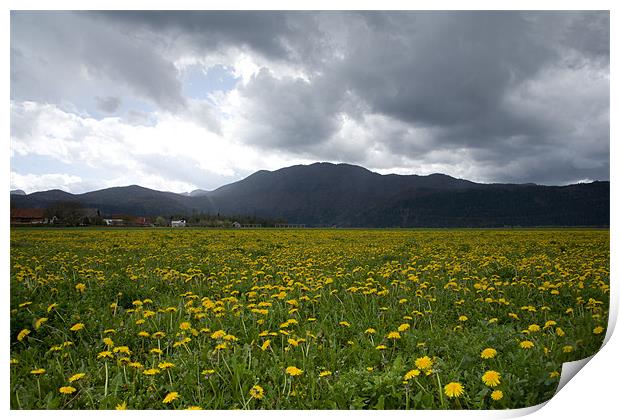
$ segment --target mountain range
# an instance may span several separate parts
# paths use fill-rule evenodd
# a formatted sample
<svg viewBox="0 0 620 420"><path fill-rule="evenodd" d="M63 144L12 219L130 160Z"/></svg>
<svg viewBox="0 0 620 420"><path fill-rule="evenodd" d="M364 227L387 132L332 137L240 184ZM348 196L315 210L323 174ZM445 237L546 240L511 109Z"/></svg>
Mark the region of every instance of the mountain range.
<svg viewBox="0 0 620 420"><path fill-rule="evenodd" d="M285 220L291 223L303 223L309 226L367 227L481 227L516 226L608 226L610 217L610 182L602 181L562 186L547 186L532 184L483 184L439 174L423 176L413 175L382 175L358 166L346 164L317 163L309 165L298 165L273 171L261 170L241 180L211 191L197 190L187 193L162 192L138 186L116 187L80 194L73 194L58 190L43 191L25 195L11 191L11 208L46 208L58 202L73 202L87 208L97 208L104 214L123 214L145 216L189 216L195 213L242 215Z"/></svg>

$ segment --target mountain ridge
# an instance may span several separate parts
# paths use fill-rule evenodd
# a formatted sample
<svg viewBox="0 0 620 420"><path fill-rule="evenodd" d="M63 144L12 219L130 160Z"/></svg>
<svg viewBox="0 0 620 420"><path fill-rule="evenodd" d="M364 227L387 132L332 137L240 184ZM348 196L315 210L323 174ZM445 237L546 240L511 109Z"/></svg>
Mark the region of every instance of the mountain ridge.
<svg viewBox="0 0 620 420"><path fill-rule="evenodd" d="M478 183L441 174L419 175L378 174L360 166L319 162L309 165L297 165L272 171L258 171L239 181L224 185L211 191L195 190L190 193L177 193L158 191L135 185L110 188L78 194L73 194L58 190L43 191L25 195L11 195L11 208L46 208L60 201L78 202L82 207L97 208L107 214L128 214L146 216L186 216L201 213L277 218L313 226L374 227L483 227L502 226L609 225L609 181L596 181L591 183L562 186L548 186L532 184L490 184Z"/></svg>

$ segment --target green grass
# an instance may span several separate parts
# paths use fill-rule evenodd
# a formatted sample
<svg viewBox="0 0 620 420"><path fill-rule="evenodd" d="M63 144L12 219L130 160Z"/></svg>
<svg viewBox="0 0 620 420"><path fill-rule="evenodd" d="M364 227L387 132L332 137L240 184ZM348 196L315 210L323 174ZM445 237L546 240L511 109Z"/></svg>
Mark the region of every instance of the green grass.
<svg viewBox="0 0 620 420"><path fill-rule="evenodd" d="M199 407L207 409L359 409L518 408L537 404L551 398L557 386L561 363L589 356L599 349L605 332L593 334L595 327L606 327L609 301L609 232L605 230L309 230L93 229L13 229L11 233L11 409L111 409L124 402L130 410ZM432 368L405 382L404 376L426 354L432 359ZM487 369L501 373L500 385L492 389L480 380ZM465 393L458 398L449 398L442 387L451 382L462 383ZM484 361L479 354L486 347L497 349L497 357ZM404 324L410 324L398 340L385 338ZM251 397L250 390L256 384L265 390L261 399ZM284 372L291 365L304 371L294 378ZM168 404L162 402L169 392L178 392L180 397ZM489 394L499 388L504 398L494 402ZM518 345L522 341L531 340L535 347L525 350ZM83 372L85 377L69 384L68 377ZM72 385L76 392L60 394L60 387ZM81 331L69 330L77 322L86 325ZM169 369L157 368L163 361L175 364ZM161 371L151 376L143 373L152 367ZM31 374L36 367L47 370L43 375ZM31 331L20 341L18 336L25 328ZM229 336L211 338L220 329ZM128 346L130 355L118 351L121 346ZM48 317L37 330L34 322ZM108 349L112 358L97 356ZM535 323L541 331L527 331ZM271 346L260 349L268 338ZM153 338L158 330L166 336ZM115 344L104 344L105 336Z"/></svg>

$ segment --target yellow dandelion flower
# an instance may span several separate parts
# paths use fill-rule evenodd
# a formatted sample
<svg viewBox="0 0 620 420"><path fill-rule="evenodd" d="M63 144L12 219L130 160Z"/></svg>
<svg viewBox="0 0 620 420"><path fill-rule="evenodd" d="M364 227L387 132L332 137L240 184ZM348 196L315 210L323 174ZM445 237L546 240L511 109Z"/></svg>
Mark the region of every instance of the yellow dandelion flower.
<svg viewBox="0 0 620 420"><path fill-rule="evenodd" d="M112 347L114 346L114 342L111 338L107 337L106 336L103 340L104 344L108 346L108 347Z"/></svg>
<svg viewBox="0 0 620 420"><path fill-rule="evenodd" d="M161 372L159 371L161 370L154 368L149 368L151 369L147 369L142 372L144 375L151 376L155 375Z"/></svg>
<svg viewBox="0 0 620 420"><path fill-rule="evenodd" d="M533 342L528 340L523 340L525 341L521 341L520 344L519 344L522 349L529 349L534 347L534 343Z"/></svg>
<svg viewBox="0 0 620 420"><path fill-rule="evenodd" d="M593 329L593 334L597 335L601 334L604 330L605 329L601 326L598 326Z"/></svg>
<svg viewBox="0 0 620 420"><path fill-rule="evenodd" d="M540 331L541 328L540 327L538 324L532 324L528 326L528 331L531 332L536 332Z"/></svg>
<svg viewBox="0 0 620 420"><path fill-rule="evenodd" d="M271 341L268 339L261 345L261 349L262 351L266 351L270 346Z"/></svg>
<svg viewBox="0 0 620 420"><path fill-rule="evenodd" d="M211 336L212 339L219 339L223 338L226 334L226 332L222 330L217 330L219 331L215 331Z"/></svg>
<svg viewBox="0 0 620 420"><path fill-rule="evenodd" d="M418 369L423 370L431 369L433 362L431 358L427 356L422 356L424 357L418 358L415 361L415 365Z"/></svg>
<svg viewBox="0 0 620 420"><path fill-rule="evenodd" d="M67 380L71 383L83 378L84 377L87 375L84 373L78 373L73 375Z"/></svg>
<svg viewBox="0 0 620 420"><path fill-rule="evenodd" d="M18 359L12 358L10 360L10 365L17 365L19 363Z"/></svg>
<svg viewBox="0 0 620 420"><path fill-rule="evenodd" d="M464 389L461 383L457 382L451 382L444 386L444 393L450 398L457 398L464 394Z"/></svg>
<svg viewBox="0 0 620 420"><path fill-rule="evenodd" d="M555 378L560 376L560 372L556 371L553 371L549 373L549 377L551 378Z"/></svg>
<svg viewBox="0 0 620 420"><path fill-rule="evenodd" d="M157 348L153 348L149 350L150 353L159 355L163 354L163 351L161 349Z"/></svg>
<svg viewBox="0 0 620 420"><path fill-rule="evenodd" d="M496 390L491 393L491 399L493 399L495 401L501 400L502 399L504 395L502 391L500 390Z"/></svg>
<svg viewBox="0 0 620 420"><path fill-rule="evenodd" d="M189 322L182 322L180 325L180 329L183 330L189 330L191 327L191 323Z"/></svg>
<svg viewBox="0 0 620 420"><path fill-rule="evenodd" d="M113 353L119 353L129 355L133 354L132 353L128 347L129 346L118 346L113 348Z"/></svg>
<svg viewBox="0 0 620 420"><path fill-rule="evenodd" d="M573 352L574 348L572 347L574 346L569 345L563 346L562 350L564 354L565 353L569 353Z"/></svg>
<svg viewBox="0 0 620 420"><path fill-rule="evenodd" d="M85 326L83 323L75 323L70 329L70 331L78 331L82 330Z"/></svg>
<svg viewBox="0 0 620 420"><path fill-rule="evenodd" d="M57 303L53 303L51 304L47 307L47 311L48 313L55 309L55 308L59 306L58 305Z"/></svg>
<svg viewBox="0 0 620 420"><path fill-rule="evenodd" d="M406 323L404 323L400 325L397 330L400 332L404 332L410 329L410 324Z"/></svg>
<svg viewBox="0 0 620 420"><path fill-rule="evenodd" d="M99 353L98 352L97 358L112 358L112 352L108 351L103 351Z"/></svg>
<svg viewBox="0 0 620 420"><path fill-rule="evenodd" d="M484 384L491 387L495 387L499 385L500 383L500 379L501 375L497 372L492 370L489 370L482 375L482 380Z"/></svg>
<svg viewBox="0 0 620 420"><path fill-rule="evenodd" d="M86 285L82 283L77 283L79 284L75 285L75 289L79 292L83 294L86 289Z"/></svg>
<svg viewBox="0 0 620 420"><path fill-rule="evenodd" d="M163 338L167 335L165 333L161 331L158 331L152 334L152 336L153 338L158 339Z"/></svg>
<svg viewBox="0 0 620 420"><path fill-rule="evenodd" d="M29 335L31 331L28 329L23 329L18 333L17 338L17 340L21 342L22 341L23 341L25 337Z"/></svg>
<svg viewBox="0 0 620 420"><path fill-rule="evenodd" d="M171 392L166 395L162 402L165 404L168 404L179 398L179 396L178 392Z"/></svg>
<svg viewBox="0 0 620 420"><path fill-rule="evenodd" d="M42 325L44 323L49 320L48 319L48 318L43 317L38 319L35 322L35 329L38 330Z"/></svg>
<svg viewBox="0 0 620 420"><path fill-rule="evenodd" d="M176 364L169 362L160 362L158 365L159 368L163 370L168 369L176 366L174 365Z"/></svg>
<svg viewBox="0 0 620 420"><path fill-rule="evenodd" d="M383 345L377 345L375 348L378 350L383 350L387 349L387 346Z"/></svg>
<svg viewBox="0 0 620 420"><path fill-rule="evenodd" d="M402 338L401 337L400 333L396 331L392 331L391 333L390 331L386 337L386 338L390 339L394 339L394 340L398 339Z"/></svg>
<svg viewBox="0 0 620 420"><path fill-rule="evenodd" d="M493 358L497 355L497 351L493 348L485 348L481 353L481 355L480 355L482 359L489 359Z"/></svg>
<svg viewBox="0 0 620 420"><path fill-rule="evenodd" d="M71 386L64 386L60 388L59 387L59 392L63 394L71 394L75 392L76 390L77 389Z"/></svg>
<svg viewBox="0 0 620 420"><path fill-rule="evenodd" d="M462 322L464 322L468 320L468 317L464 315L460 315L462 316L459 316L458 320Z"/></svg>
<svg viewBox="0 0 620 420"><path fill-rule="evenodd" d="M346 321L342 321L338 323L340 324L338 325L345 327L350 327L350 323Z"/></svg>
<svg viewBox="0 0 620 420"><path fill-rule="evenodd" d="M303 374L303 370L300 369L294 366L288 366L285 371L285 372L291 376L298 376L302 374Z"/></svg>
<svg viewBox="0 0 620 420"><path fill-rule="evenodd" d="M118 410L126 410L127 408L127 404L124 400L122 403L116 405L115 409Z"/></svg>
<svg viewBox="0 0 620 420"><path fill-rule="evenodd" d="M187 343L191 342L191 338L187 337L186 337L181 340L173 343L173 348L174 348L186 345Z"/></svg>
<svg viewBox="0 0 620 420"><path fill-rule="evenodd" d="M328 370L324 370L319 373L319 377L324 377L333 375L332 374L332 372Z"/></svg>
<svg viewBox="0 0 620 420"><path fill-rule="evenodd" d="M145 331L140 331L137 335L141 337L145 337L146 338L150 337L150 333L149 333Z"/></svg>
<svg viewBox="0 0 620 420"><path fill-rule="evenodd" d="M264 396L264 389L259 385L255 385L250 389L249 393L251 397L252 398L261 400Z"/></svg>
<svg viewBox="0 0 620 420"><path fill-rule="evenodd" d="M376 332L377 331L373 328L369 328L365 330L365 334L375 334Z"/></svg>
<svg viewBox="0 0 620 420"><path fill-rule="evenodd" d="M36 368L38 369L31 370L30 373L34 375L41 375L45 373L46 373L46 369L40 368Z"/></svg>
<svg viewBox="0 0 620 420"><path fill-rule="evenodd" d="M409 380L420 375L420 370L416 369L415 369L408 371L404 376L404 380L408 381Z"/></svg>
<svg viewBox="0 0 620 420"><path fill-rule="evenodd" d="M564 330L560 327L557 327L556 330L556 335L560 337L564 336L565 334Z"/></svg>

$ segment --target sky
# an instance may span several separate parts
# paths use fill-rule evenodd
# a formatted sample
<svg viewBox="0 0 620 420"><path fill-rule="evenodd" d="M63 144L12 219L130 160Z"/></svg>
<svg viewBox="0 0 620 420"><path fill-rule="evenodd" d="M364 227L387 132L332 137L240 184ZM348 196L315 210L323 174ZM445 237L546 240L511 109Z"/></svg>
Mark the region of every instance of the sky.
<svg viewBox="0 0 620 420"><path fill-rule="evenodd" d="M545 12L409 11L405 12L151 11L12 11L10 21L10 144L11 188L31 192L56 188L75 193L131 184L167 191L211 190L260 170L324 161L356 164L380 173L419 174L442 173L479 182L509 182L557 185L610 179L610 64L608 12Z"/></svg>

